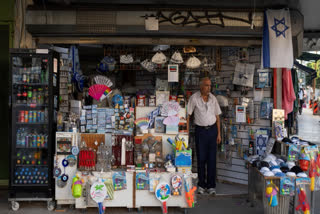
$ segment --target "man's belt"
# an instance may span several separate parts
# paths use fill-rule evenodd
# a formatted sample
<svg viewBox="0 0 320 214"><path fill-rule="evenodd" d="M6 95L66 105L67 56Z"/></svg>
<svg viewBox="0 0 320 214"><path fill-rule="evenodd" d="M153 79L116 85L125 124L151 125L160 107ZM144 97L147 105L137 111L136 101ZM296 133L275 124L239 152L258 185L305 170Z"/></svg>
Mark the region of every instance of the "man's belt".
<svg viewBox="0 0 320 214"><path fill-rule="evenodd" d="M214 124L207 126L202 126L196 125L197 127L202 128L207 130L215 126L216 124L215 122Z"/></svg>

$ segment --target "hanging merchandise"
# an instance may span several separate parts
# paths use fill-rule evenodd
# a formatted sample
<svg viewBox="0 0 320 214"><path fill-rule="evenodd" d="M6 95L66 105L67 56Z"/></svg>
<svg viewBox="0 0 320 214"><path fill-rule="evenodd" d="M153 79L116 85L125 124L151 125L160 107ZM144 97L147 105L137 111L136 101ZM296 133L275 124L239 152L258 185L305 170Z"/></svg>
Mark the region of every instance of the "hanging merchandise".
<svg viewBox="0 0 320 214"><path fill-rule="evenodd" d="M105 199L109 200L113 200L114 198L114 189L113 180L109 178L103 180L107 190L107 195Z"/></svg>
<svg viewBox="0 0 320 214"><path fill-rule="evenodd" d="M288 161L297 161L299 157L300 151L300 149L296 146L298 145L289 145L288 154Z"/></svg>
<svg viewBox="0 0 320 214"><path fill-rule="evenodd" d="M179 82L179 66L175 64L169 64L168 67L168 82Z"/></svg>
<svg viewBox="0 0 320 214"><path fill-rule="evenodd" d="M103 202L104 200L107 196L107 189L104 183L100 181L94 182L90 189L90 195L93 200L98 204L99 214L103 214L104 213Z"/></svg>
<svg viewBox="0 0 320 214"><path fill-rule="evenodd" d="M188 181L187 182L188 178L185 174L184 176L184 180L185 196L186 200L189 208L193 208L194 206L195 200L194 196L195 198L195 192L197 188L198 187L194 186L192 188L192 183L191 185Z"/></svg>
<svg viewBox="0 0 320 214"><path fill-rule="evenodd" d="M269 86L269 81L270 83L269 76L270 75L269 72L262 72L258 70L258 82L259 80L257 87L258 88L264 88Z"/></svg>
<svg viewBox="0 0 320 214"><path fill-rule="evenodd" d="M97 66L97 71L105 73L103 72L109 72L114 71L116 63L115 59L114 58L109 56L105 56L100 62Z"/></svg>
<svg viewBox="0 0 320 214"><path fill-rule="evenodd" d="M193 56L191 56L186 62L186 67L191 69L195 69L200 67L201 63L201 62L197 57Z"/></svg>
<svg viewBox="0 0 320 214"><path fill-rule="evenodd" d="M196 48L193 46L187 46L183 48L184 53L195 53L196 52Z"/></svg>
<svg viewBox="0 0 320 214"><path fill-rule="evenodd" d="M267 154L267 155L271 153L274 145L275 143L275 139L273 138L269 138L268 141L265 153Z"/></svg>
<svg viewBox="0 0 320 214"><path fill-rule="evenodd" d="M238 85L249 87L253 88L253 80L255 68L255 65L253 64L249 64L239 63L239 61L236 65L235 70L233 81L233 84Z"/></svg>
<svg viewBox="0 0 320 214"><path fill-rule="evenodd" d="M295 178L289 177L282 177L280 180L280 194L283 195L290 196L294 196L295 194Z"/></svg>
<svg viewBox="0 0 320 214"><path fill-rule="evenodd" d="M171 56L170 63L179 64L183 63L184 62L181 54L179 51L175 51L173 55Z"/></svg>
<svg viewBox="0 0 320 214"><path fill-rule="evenodd" d="M317 145L313 145L315 146L310 146L304 147L304 149L305 153L309 156L310 160L309 176L311 181L310 188L310 190L313 192L315 190L316 182L316 178L320 176L319 172L317 170L316 161L319 150Z"/></svg>
<svg viewBox="0 0 320 214"><path fill-rule="evenodd" d="M181 195L182 180L181 176L177 175L173 175L175 176L172 176L171 181L172 190L171 194L174 196L178 196Z"/></svg>
<svg viewBox="0 0 320 214"><path fill-rule="evenodd" d="M239 123L245 123L246 121L246 107L244 106L236 105L236 122Z"/></svg>
<svg viewBox="0 0 320 214"><path fill-rule="evenodd" d="M70 167L72 167L76 165L77 161L77 160L76 156L72 155L68 155L66 158L66 159L68 162Z"/></svg>
<svg viewBox="0 0 320 214"><path fill-rule="evenodd" d="M149 191L151 192L155 192L156 188L160 181L160 174L159 176L156 172L155 174L150 174L149 177Z"/></svg>
<svg viewBox="0 0 320 214"><path fill-rule="evenodd" d="M96 155L95 151L91 148L88 148L86 147L84 142L83 141L83 146L80 150L79 155L79 161L78 165L80 170L90 171L95 170L96 160Z"/></svg>
<svg viewBox="0 0 320 214"><path fill-rule="evenodd" d="M151 61L156 64L165 64L167 61L167 59L165 55L160 51L159 51L152 57Z"/></svg>
<svg viewBox="0 0 320 214"><path fill-rule="evenodd" d="M146 59L140 63L142 67L143 68L148 71L150 72L154 72L156 68L156 65L148 59Z"/></svg>
<svg viewBox="0 0 320 214"><path fill-rule="evenodd" d="M307 171L309 170L310 158L305 152L303 148L300 153L299 161L299 165L302 170L306 172Z"/></svg>
<svg viewBox="0 0 320 214"><path fill-rule="evenodd" d="M54 165L53 173L54 177L58 178L61 174L62 172L62 170L58 167L58 163L59 159L58 161L58 156L55 156Z"/></svg>
<svg viewBox="0 0 320 214"><path fill-rule="evenodd" d="M69 164L68 160L67 159L63 159L62 161L62 165L64 168L64 172L61 176L61 180L64 182L67 182L69 178L70 177L66 174L65 169Z"/></svg>
<svg viewBox="0 0 320 214"><path fill-rule="evenodd" d="M169 198L171 194L170 185L168 183L162 182L158 184L155 191L156 198L162 203L162 210L163 214L167 214L168 213L167 209L167 205L166 202Z"/></svg>
<svg viewBox="0 0 320 214"><path fill-rule="evenodd" d="M264 98L261 103L260 106L260 119L270 119L271 117L272 107L271 100L268 98Z"/></svg>
<svg viewBox="0 0 320 214"><path fill-rule="evenodd" d="M147 172L137 172L136 175L136 189L139 190L149 190L149 176Z"/></svg>
<svg viewBox="0 0 320 214"><path fill-rule="evenodd" d="M96 85L92 85L89 89L89 95L94 98L94 99L98 101L102 101L104 99L112 93L111 89L107 86L106 85L102 85L94 84Z"/></svg>
<svg viewBox="0 0 320 214"><path fill-rule="evenodd" d="M134 59L133 61L133 58L131 54L126 54L128 55L120 55L120 63L125 64L129 64L133 63Z"/></svg>
<svg viewBox="0 0 320 214"><path fill-rule="evenodd" d="M77 173L73 178L72 181L72 196L75 198L80 198L82 194L82 184L84 183L83 179L81 179L79 174L81 173Z"/></svg>
<svg viewBox="0 0 320 214"><path fill-rule="evenodd" d="M113 86L113 83L112 82L108 77L100 75L98 75L94 77L94 80L96 84L101 85L105 85L109 87Z"/></svg>
<svg viewBox="0 0 320 214"><path fill-rule="evenodd" d="M310 185L310 178L297 178L296 181L296 193L298 196L299 197L295 197L297 206L295 208L296 211L302 210L301 211L306 214L310 214L310 206L308 200L307 191L306 193L307 187L305 186Z"/></svg>
<svg viewBox="0 0 320 214"><path fill-rule="evenodd" d="M278 206L278 200L277 195L279 190L277 186L274 184L272 180L267 184L266 191L266 196L268 199L268 205L272 207Z"/></svg>
<svg viewBox="0 0 320 214"><path fill-rule="evenodd" d="M266 149L268 140L268 135L266 135L256 134L256 141L255 145L256 149L256 154L260 156L264 156L265 154Z"/></svg>

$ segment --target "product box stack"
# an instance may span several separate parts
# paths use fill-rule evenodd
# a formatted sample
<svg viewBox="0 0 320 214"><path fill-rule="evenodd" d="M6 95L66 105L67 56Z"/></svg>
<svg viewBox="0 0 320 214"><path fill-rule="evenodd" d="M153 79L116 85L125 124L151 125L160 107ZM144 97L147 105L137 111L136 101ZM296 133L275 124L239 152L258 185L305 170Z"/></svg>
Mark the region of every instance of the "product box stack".
<svg viewBox="0 0 320 214"><path fill-rule="evenodd" d="M97 105L92 105L88 106L84 106L81 112L80 123L81 126L80 129L82 133L87 132L92 133L96 133L98 128L97 117L98 116Z"/></svg>

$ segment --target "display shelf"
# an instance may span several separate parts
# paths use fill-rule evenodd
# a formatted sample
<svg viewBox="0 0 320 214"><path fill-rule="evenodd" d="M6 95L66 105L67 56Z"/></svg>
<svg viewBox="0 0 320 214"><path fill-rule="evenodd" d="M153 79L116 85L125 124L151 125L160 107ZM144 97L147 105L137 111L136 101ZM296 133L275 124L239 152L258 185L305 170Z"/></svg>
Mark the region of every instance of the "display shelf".
<svg viewBox="0 0 320 214"><path fill-rule="evenodd" d="M17 103L13 104L13 107L19 108L17 107L32 108L37 108L44 107L48 107L48 105L46 104L41 104L43 105L37 104L24 104Z"/></svg>
<svg viewBox="0 0 320 214"><path fill-rule="evenodd" d="M20 85L35 86L48 86L48 83L13 83L13 85Z"/></svg>
<svg viewBox="0 0 320 214"><path fill-rule="evenodd" d="M50 185L48 183L46 184L12 184L12 186L23 187L23 186L26 187L26 186L31 187L44 187Z"/></svg>
<svg viewBox="0 0 320 214"><path fill-rule="evenodd" d="M16 164L16 167L47 167L48 165L49 164L44 164L38 165L34 164L36 165L28 164Z"/></svg>
<svg viewBox="0 0 320 214"><path fill-rule="evenodd" d="M46 147L16 147L16 149L49 149Z"/></svg>
<svg viewBox="0 0 320 214"><path fill-rule="evenodd" d="M29 123L16 122L17 125L48 125L48 122L43 122Z"/></svg>

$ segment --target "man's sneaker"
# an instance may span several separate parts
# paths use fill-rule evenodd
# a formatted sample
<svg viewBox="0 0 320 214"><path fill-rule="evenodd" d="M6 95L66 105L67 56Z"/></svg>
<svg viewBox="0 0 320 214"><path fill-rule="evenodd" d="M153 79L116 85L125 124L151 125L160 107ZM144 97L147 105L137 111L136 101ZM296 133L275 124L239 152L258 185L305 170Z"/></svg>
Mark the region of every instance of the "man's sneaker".
<svg viewBox="0 0 320 214"><path fill-rule="evenodd" d="M216 193L216 189L214 188L209 188L208 190L208 194L211 195L215 195Z"/></svg>
<svg viewBox="0 0 320 214"><path fill-rule="evenodd" d="M202 194L201 195L205 193L205 189L201 187L198 187L198 194Z"/></svg>

